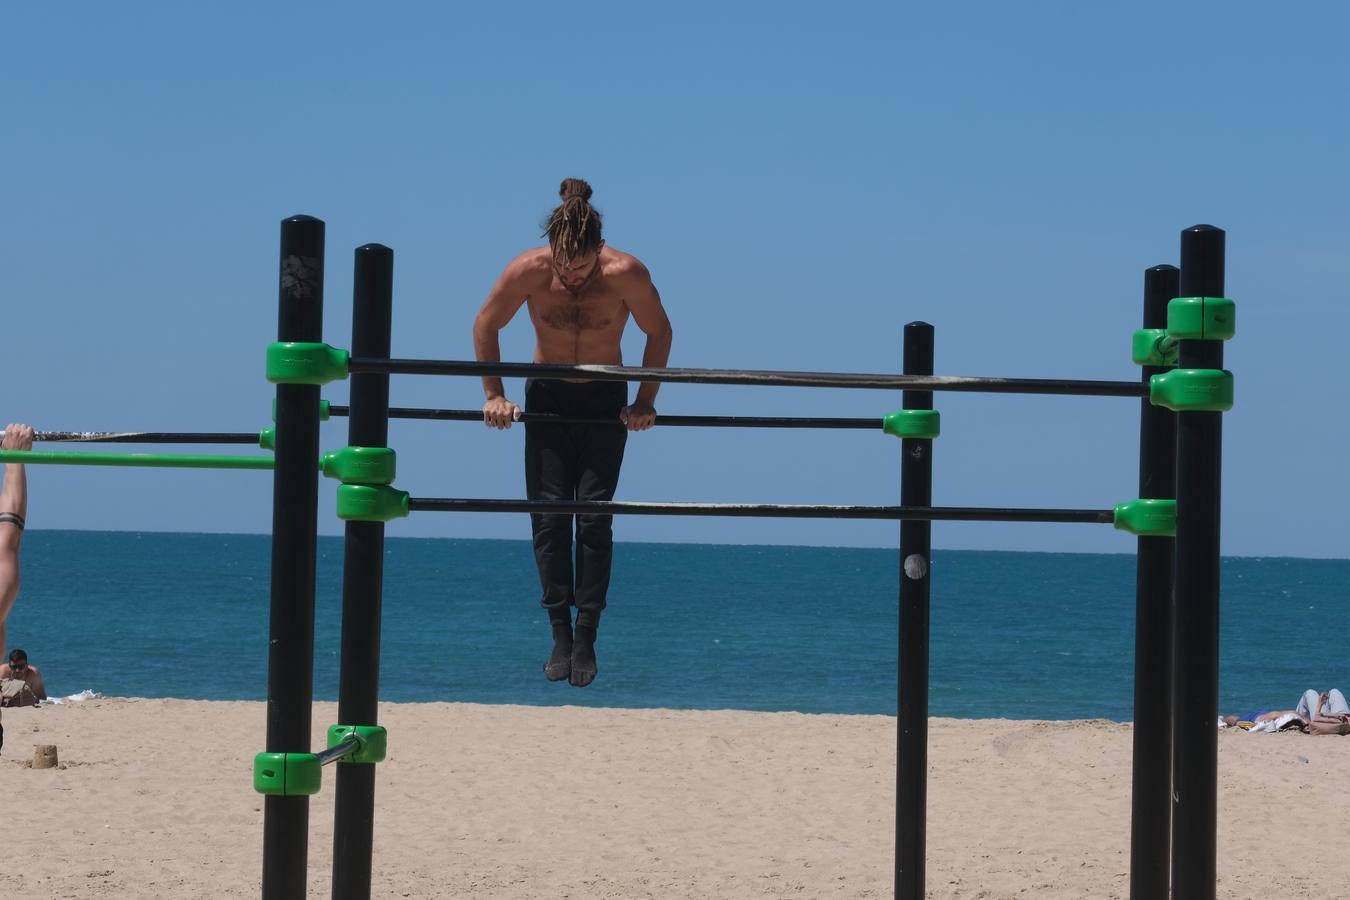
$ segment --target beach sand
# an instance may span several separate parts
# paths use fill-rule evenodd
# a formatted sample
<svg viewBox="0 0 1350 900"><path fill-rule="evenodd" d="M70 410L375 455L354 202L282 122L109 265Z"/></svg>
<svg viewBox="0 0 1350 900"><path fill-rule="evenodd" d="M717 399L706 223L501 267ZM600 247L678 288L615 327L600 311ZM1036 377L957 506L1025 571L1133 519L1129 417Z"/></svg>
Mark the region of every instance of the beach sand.
<svg viewBox="0 0 1350 900"><path fill-rule="evenodd" d="M389 732L389 758L378 768L373 887L374 897L641 898L890 897L893 873L896 720L888 717L386 703L380 715ZM96 698L62 705L4 710L5 744L0 760L0 812L7 823L0 883L9 898L227 898L260 896L263 801L251 788L253 755L264 747L265 707L260 703ZM931 721L927 877L930 898L1111 898L1128 896L1131 728L1104 721L935 720ZM1219 897L1340 897L1350 894L1338 855L1350 842L1344 773L1350 738L1219 733ZM310 799L309 896L330 895L334 775L328 768L321 793ZM34 744L57 744L60 769L31 769ZM335 704L318 704L313 715L315 748L336 716Z"/></svg>

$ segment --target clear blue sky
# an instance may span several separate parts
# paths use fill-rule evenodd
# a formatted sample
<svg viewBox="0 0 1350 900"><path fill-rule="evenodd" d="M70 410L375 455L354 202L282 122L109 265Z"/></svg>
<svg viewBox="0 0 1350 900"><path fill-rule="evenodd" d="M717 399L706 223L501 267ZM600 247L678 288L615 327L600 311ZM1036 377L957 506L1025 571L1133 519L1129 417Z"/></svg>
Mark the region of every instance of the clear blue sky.
<svg viewBox="0 0 1350 900"><path fill-rule="evenodd" d="M263 381L263 347L275 338L278 220L300 212L328 221L327 340L349 347L352 248L376 240L396 249L394 355L471 358L470 320L504 262L533 243L562 176L589 178L611 243L647 261L676 327L672 366L896 372L903 324L920 318L936 325L939 374L1134 379L1129 336L1139 326L1143 269L1178 260L1178 232L1202 221L1228 230L1228 292L1238 303L1239 335L1226 347L1238 404L1225 418L1223 550L1232 555L1350 556L1345 532L1347 273L1350 257L1347 10L1335 5L1274 11L1268 4L664 4L11 4L0 36L3 358L0 416L55 430L253 430L267 424L272 389ZM1137 494L1137 401L937 395L944 431L936 446L936 504L1105 507ZM880 504L898 502L898 443L870 433L658 430L632 438L620 491L624 499ZM33 469L33 528L265 532L270 526L270 477L259 473ZM523 496L520 428L501 435L468 423L395 423L401 487L419 496ZM895 524L645 518L620 521L618 539L893 546ZM663 413L878 416L899 406L898 394L670 385L658 398ZM936 524L936 547L1132 551L1132 538L1101 526ZM524 517L422 514L390 526L392 535L527 537ZM479 406L476 380L395 379L395 405ZM523 314L502 336L505 359L528 360L533 336ZM339 534L329 481L321 488L321 529ZM345 421L325 425L325 447L346 443ZM642 336L630 326L625 358L639 360Z"/></svg>

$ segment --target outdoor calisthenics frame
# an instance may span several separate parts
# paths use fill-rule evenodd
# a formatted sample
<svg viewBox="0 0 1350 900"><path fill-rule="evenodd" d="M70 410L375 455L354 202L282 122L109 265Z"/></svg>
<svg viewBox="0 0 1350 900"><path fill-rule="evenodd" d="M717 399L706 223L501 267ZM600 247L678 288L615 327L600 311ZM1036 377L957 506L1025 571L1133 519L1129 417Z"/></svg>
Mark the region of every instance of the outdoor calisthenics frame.
<svg viewBox="0 0 1350 900"><path fill-rule="evenodd" d="M269 348L268 377L278 382L275 432L194 434L164 432L42 433L42 440L155 443L254 443L276 448L267 746L255 764L255 786L265 794L263 897L304 896L309 794L319 789L319 767L339 761L337 781L333 897L369 898L375 766L384 757L384 733L376 722L378 658L384 522L414 510L518 511L900 519L900 649L895 881L896 897L924 896L930 521L1113 522L1140 535L1138 547L1131 898L1167 897L1169 882L1176 897L1214 897L1219 475L1221 411L1231 406L1231 377L1222 368L1222 340L1232 335L1232 303L1223 299L1223 231L1202 225L1182 232L1182 267L1154 266L1145 275L1145 331L1136 333L1134 356L1144 367L1143 383L933 377L933 329L922 322L905 326L903 375L557 366L389 359L393 252L377 244L357 249L352 356L322 343L323 222L302 215L283 221L278 343ZM902 438L901 505L868 507L759 504L604 503L414 498L393 489L393 453L386 448L389 417L478 421L478 410L389 409L387 380L390 373L566 377L705 383L903 389L904 409L882 419L662 416L662 425L749 427L881 428ZM1106 511L931 507L931 443L937 431L931 400L933 390L1141 397L1140 500ZM347 520L339 720L363 724L332 726L327 750L308 752L312 695L314 566L317 535L317 471L340 478L338 508ZM271 458L125 454L3 453L0 461L273 469ZM319 420L329 413L349 416L349 446L316 466ZM319 385L351 373L351 408L330 407L318 397ZM526 422L563 424L578 420L526 415Z"/></svg>
<svg viewBox="0 0 1350 900"><path fill-rule="evenodd" d="M320 384L351 375L350 444L357 448L386 448L389 374L520 375L618 380L902 389L906 411L930 411L933 390L1142 397L1140 485L1145 520L1138 547L1135 760L1131 897L1166 897L1169 877L1176 897L1214 897L1219 493L1221 412L1232 405L1232 376L1222 370L1222 341L1232 334L1232 304L1223 298L1224 233L1207 225L1182 232L1181 267L1157 266L1146 273L1145 331L1135 335L1135 360L1145 366L1142 383L933 377L932 327L916 322L905 329L904 375L895 376L403 360L389 358L393 251L376 243L356 249L352 354L322 344L323 222L303 215L282 222L279 341L269 348L268 373L277 386L274 594L268 749L306 748L313 626L313 553ZM899 424L902 447L901 506L793 509L777 505L573 503L417 498L392 488L393 464L339 486L339 514L347 520L340 720L375 724L379 620L383 523L418 510L498 510L616 513L849 516L901 519L900 646L895 890L898 897L923 897L924 869L930 521L938 517L1026 521L1112 521L1111 510L940 510L931 507L931 434ZM369 897L374 766L339 766L333 883L334 898ZM294 896L304 885L304 797L268 796L263 897ZM435 410L407 417L477 420L477 412ZM1170 511L1175 517L1175 540L1160 523ZM1175 687L1170 676L1173 646L1179 648ZM360 662L361 677L349 683L345 674ZM344 784L344 777L363 772L360 784Z"/></svg>

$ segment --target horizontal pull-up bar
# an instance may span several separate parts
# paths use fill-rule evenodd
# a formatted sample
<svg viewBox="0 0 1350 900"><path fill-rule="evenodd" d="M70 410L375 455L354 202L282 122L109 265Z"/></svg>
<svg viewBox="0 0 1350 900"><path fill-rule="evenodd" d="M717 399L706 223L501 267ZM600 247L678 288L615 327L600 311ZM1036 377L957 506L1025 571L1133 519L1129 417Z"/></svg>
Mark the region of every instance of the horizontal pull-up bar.
<svg viewBox="0 0 1350 900"><path fill-rule="evenodd" d="M345 365L348 373L516 377L613 381L628 381L876 389L1132 397L1149 397L1149 385L1139 381L1092 381L1049 379L1020 379L987 377L828 373L677 368L654 368L599 365L568 365L350 357Z"/></svg>
<svg viewBox="0 0 1350 900"><path fill-rule="evenodd" d="M655 424L659 426L689 426L779 428L863 429L876 430L882 428L883 420L879 418L752 417L738 416L687 416L658 414ZM482 410L418 408L394 408L389 409L390 419L442 420L447 421L483 421ZM567 425L576 424L599 425L623 425L617 418L570 417L544 413L528 413L523 413L519 421L529 424L533 423ZM349 406L330 405L330 415L341 417L349 415Z"/></svg>
<svg viewBox="0 0 1350 900"><path fill-rule="evenodd" d="M1113 510L873 506L770 504L708 504L673 502L593 501L547 501L451 498L411 498L407 502L407 511L492 512L529 512L534 513L611 515L615 514L858 519L951 521L1028 522L1111 524L1115 521Z"/></svg>
<svg viewBox="0 0 1350 900"><path fill-rule="evenodd" d="M36 432L33 439L40 442L78 442L167 444L249 444L257 446L260 435L256 432L231 432L227 433L193 432L182 433L174 432L55 432Z"/></svg>
<svg viewBox="0 0 1350 900"><path fill-rule="evenodd" d="M44 431L35 433L34 440L40 442L169 444L237 444L260 445L259 432L162 432L140 431L98 432ZM659 415L655 425L678 427L795 428L880 430L886 420L879 418L709 416ZM388 411L390 419L482 422L484 417L481 409L393 408ZM522 413L519 421L528 424L571 425L624 425L618 418L573 417L542 413ZM328 414L338 417L349 417L350 407L333 404L327 407Z"/></svg>

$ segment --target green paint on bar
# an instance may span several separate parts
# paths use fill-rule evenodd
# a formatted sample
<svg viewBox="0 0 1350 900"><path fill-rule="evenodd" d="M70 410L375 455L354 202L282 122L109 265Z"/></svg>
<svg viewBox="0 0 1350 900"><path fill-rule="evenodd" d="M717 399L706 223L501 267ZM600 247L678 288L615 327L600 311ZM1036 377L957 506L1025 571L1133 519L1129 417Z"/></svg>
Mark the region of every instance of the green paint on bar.
<svg viewBox="0 0 1350 900"><path fill-rule="evenodd" d="M173 454L113 453L0 450L0 462L13 463L129 467L239 469L272 470L275 466L274 458L269 456L183 455Z"/></svg>

